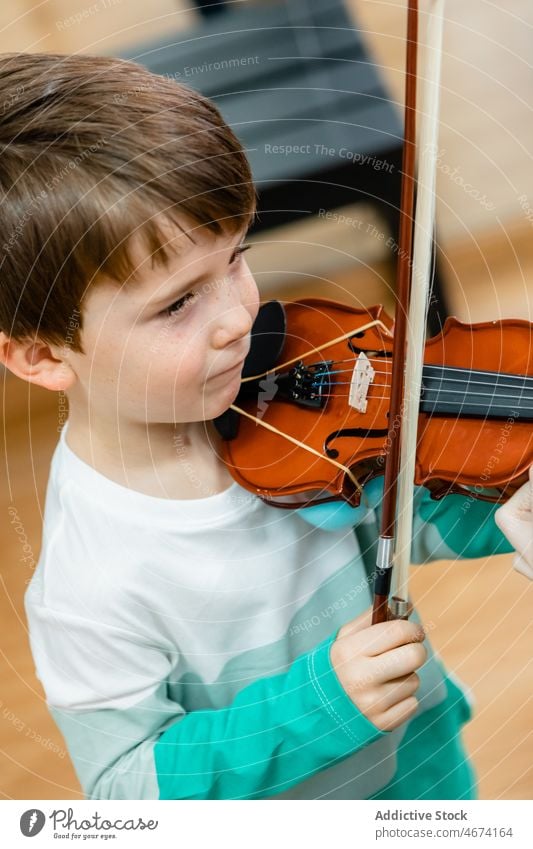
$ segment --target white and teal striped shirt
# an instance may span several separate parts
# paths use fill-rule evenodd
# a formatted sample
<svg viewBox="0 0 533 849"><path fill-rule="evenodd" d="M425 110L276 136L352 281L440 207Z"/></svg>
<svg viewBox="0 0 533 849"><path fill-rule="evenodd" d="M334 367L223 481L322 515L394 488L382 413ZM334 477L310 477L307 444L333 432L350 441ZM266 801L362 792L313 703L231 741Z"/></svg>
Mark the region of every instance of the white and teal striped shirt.
<svg viewBox="0 0 533 849"><path fill-rule="evenodd" d="M371 506L353 509L342 503L295 511L273 509L235 483L225 492L199 500L174 500L151 497L114 483L78 458L66 444L64 428L53 458L46 499L41 556L25 599L33 658L51 713L63 734L85 795L93 799L370 798L399 785L406 755L428 761L427 749L411 742L410 728L422 729L439 714L448 722L447 736L456 736L467 711L462 693L450 682L433 652L420 672L419 711L411 723L387 734L379 731L357 709L343 691L329 662L329 646L339 627L365 610L372 601L368 575L374 564L381 486L376 480L365 489ZM465 510L463 498L452 496L437 504L422 490L417 491L413 562L510 550L492 520L493 507L477 503ZM443 781L436 793L458 793L430 770L418 775L417 794ZM459 745L441 761L449 776L462 757Z"/></svg>

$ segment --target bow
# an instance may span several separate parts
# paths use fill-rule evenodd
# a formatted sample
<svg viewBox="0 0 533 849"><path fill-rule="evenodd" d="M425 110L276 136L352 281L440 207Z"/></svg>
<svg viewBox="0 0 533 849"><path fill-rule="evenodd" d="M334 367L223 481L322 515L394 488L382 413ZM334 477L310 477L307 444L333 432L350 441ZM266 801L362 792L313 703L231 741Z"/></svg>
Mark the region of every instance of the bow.
<svg viewBox="0 0 533 849"><path fill-rule="evenodd" d="M399 243L397 274L397 304L394 334L391 397L389 413L388 452L385 468L384 494L381 530L378 546L374 592L373 623L383 622L388 618L407 618L409 613L408 584L411 545L415 463L425 335L429 302L435 202L439 100L444 0L432 0L430 11L427 16L421 110L417 167L418 175L416 212L414 216L418 29L418 0L409 0L407 22L406 80L405 91L405 121ZM389 597L394 572L393 596L389 608Z"/></svg>

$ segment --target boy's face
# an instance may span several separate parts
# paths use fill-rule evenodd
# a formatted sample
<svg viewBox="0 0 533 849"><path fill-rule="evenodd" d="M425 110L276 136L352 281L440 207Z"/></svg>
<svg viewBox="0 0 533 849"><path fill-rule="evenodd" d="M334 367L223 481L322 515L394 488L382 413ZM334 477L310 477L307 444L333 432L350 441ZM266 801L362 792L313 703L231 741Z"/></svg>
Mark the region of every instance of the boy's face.
<svg viewBox="0 0 533 849"><path fill-rule="evenodd" d="M201 228L194 231L195 244L176 228L172 237L180 253L172 257L169 267L153 267L151 258L143 254L138 243L134 243L133 252L138 280L118 288L116 283L103 281L89 291L83 305L83 329L81 339L85 355L70 351L66 360L78 378L68 392L70 403L83 403L94 414L142 423L167 423L205 421L214 418L228 408L238 393L243 362L250 347L250 331L259 307L257 286L245 260L238 250L244 234L216 236Z"/></svg>

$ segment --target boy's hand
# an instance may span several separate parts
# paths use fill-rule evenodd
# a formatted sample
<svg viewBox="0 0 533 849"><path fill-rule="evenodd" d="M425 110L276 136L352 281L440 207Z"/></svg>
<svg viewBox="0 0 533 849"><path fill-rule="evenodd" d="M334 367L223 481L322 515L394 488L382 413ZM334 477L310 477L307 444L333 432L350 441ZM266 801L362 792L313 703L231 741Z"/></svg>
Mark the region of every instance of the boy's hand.
<svg viewBox="0 0 533 849"><path fill-rule="evenodd" d="M530 470L530 480L515 493L507 502L494 513L495 522L516 550L514 561L514 568L529 579L533 579L533 466Z"/></svg>
<svg viewBox="0 0 533 849"><path fill-rule="evenodd" d="M367 719L382 731L390 731L409 719L417 709L418 702L414 695L419 685L419 679L415 671L426 661L427 651L422 644L425 634L420 624L401 620L386 622L371 626L372 611L370 610L341 628L331 648L330 658L337 676L346 693Z"/></svg>

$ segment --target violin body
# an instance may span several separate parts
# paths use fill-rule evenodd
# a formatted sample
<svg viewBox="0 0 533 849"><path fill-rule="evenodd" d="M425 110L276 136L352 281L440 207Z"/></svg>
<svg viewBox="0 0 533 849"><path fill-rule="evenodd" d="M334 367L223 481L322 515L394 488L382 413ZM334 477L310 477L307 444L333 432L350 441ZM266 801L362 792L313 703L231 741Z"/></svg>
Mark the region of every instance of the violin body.
<svg viewBox="0 0 533 849"><path fill-rule="evenodd" d="M249 414L239 416L237 436L223 443L223 457L236 482L276 506L292 507L339 499L358 505L364 484L382 473L390 446L389 417L393 335L391 321L380 305L361 310L324 299L313 298L285 304L286 326L277 365L255 380L254 390L238 396L234 408ZM422 394L420 399L415 484L428 487L435 499L452 492L495 501L506 499L525 481L533 461L533 378L533 325L523 320L501 320L468 325L449 317L440 334L426 341ZM348 335L326 347L323 343Z"/></svg>

